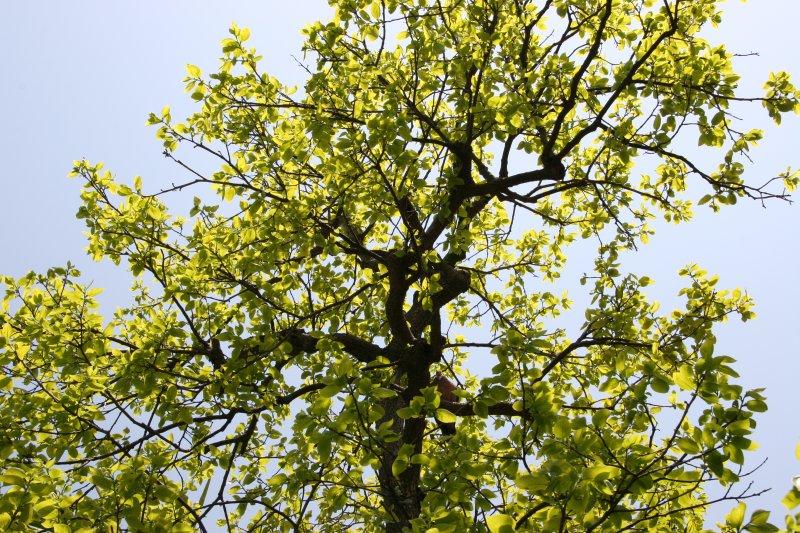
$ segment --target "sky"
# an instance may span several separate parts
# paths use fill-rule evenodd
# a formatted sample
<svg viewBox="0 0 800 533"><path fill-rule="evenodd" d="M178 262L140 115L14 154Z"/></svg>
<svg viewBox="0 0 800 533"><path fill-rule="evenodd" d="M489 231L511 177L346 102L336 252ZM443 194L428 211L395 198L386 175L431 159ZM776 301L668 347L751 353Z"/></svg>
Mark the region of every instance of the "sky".
<svg viewBox="0 0 800 533"><path fill-rule="evenodd" d="M123 181L141 175L145 183L163 184L180 180L180 170L161 155L162 149L153 129L144 126L148 114L170 104L175 120L195 110L194 103L183 91L186 63L197 64L206 74L214 71L221 53L219 44L233 21L252 30L251 43L264 58L261 68L285 82L302 85L303 72L295 58L301 58L302 26L331 12L322 0L211 2L207 0L185 0L122 2L75 0L67 2L3 2L0 17L0 274L16 276L73 261L96 286L107 288L100 301L110 308L127 303L128 273L108 263L92 263L85 253L84 225L74 216L79 206L80 181L65 178L75 160L101 161ZM770 510L779 524L785 511L779 502L800 469L794 451L800 437L800 418L797 395L800 367L796 333L800 325L800 206L776 201L764 206L745 201L716 215L701 209L692 223L680 226L660 226L652 242L624 260L623 269L656 279L651 295L668 308L681 284L676 271L690 262L720 276L720 287L745 289L756 301L757 320L744 324L733 322L719 329L717 352L735 357L744 388L765 387L770 409L759 417L754 439L762 447L748 456L748 467L769 459L751 478L755 488L774 489L747 506ZM729 51L743 55L734 63L742 78L743 95L758 96L770 70L787 70L800 85L800 34L796 26L800 13L798 0L731 0L724 5L725 19L719 30L705 34L710 41L727 43ZM741 110L743 128L761 127L766 133L744 178L759 184L789 167L800 168L800 119L791 116L777 129L759 105ZM592 268L591 264L572 264L564 277L567 281ZM721 517L727 509L718 508L711 515Z"/></svg>

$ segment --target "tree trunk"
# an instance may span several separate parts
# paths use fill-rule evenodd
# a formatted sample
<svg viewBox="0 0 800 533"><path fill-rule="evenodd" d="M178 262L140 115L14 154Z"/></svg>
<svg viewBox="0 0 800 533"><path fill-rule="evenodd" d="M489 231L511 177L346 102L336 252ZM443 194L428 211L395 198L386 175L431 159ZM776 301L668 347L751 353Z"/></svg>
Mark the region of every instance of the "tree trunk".
<svg viewBox="0 0 800 533"><path fill-rule="evenodd" d="M430 384L429 362L420 357L425 351L416 351L413 358L418 360L416 365L405 366L408 385L403 395L388 399L383 404L385 413L379 424L392 420L391 430L402 437L385 445L378 475L384 506L391 516L386 525L386 533L400 533L405 528L410 527L410 521L420 516L424 494L420 487L421 465L411 464L398 476L393 476L392 467L403 444L410 444L413 450L412 455L421 453L426 424L425 416L404 420L397 415L398 409L408 405L411 398L420 394L420 389Z"/></svg>

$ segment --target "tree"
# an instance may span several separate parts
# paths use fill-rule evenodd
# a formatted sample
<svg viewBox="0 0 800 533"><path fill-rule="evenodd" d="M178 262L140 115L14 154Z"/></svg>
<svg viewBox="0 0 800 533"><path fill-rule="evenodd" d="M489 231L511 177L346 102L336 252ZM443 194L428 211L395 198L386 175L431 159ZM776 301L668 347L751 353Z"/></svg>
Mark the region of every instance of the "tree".
<svg viewBox="0 0 800 533"><path fill-rule="evenodd" d="M121 530L374 531L698 531L708 505L755 494L736 485L763 397L736 384L732 357L715 353L714 325L734 316L750 319L752 302L741 290L723 290L697 265L683 269L685 308L665 313L644 294L651 279L622 271L619 260L653 235L651 220L690 221L694 200L715 210L741 199L786 199L799 180L791 171L756 186L743 179L748 151L763 136L759 130L737 131L733 111L739 105L762 105L776 122L797 109L800 95L784 72L771 75L763 97L739 96L729 52L700 38L700 30L721 20L715 0L427 1L339 1L334 19L307 26L308 79L300 95L259 70L257 53L246 46L249 30L232 27L218 72L207 77L189 65L186 87L202 109L181 123L173 123L168 107L150 118L164 144L164 154L188 172L186 181L147 194L138 176L131 185L118 181L101 165L79 160L72 174L85 180L79 216L87 222L91 256L126 264L133 277L131 305L103 318L92 289L72 266L6 279L0 338L2 356L0 522L8 530ZM560 323L572 302L548 290L565 265L567 247L578 239L598 242L592 274L584 277L591 299L578 328ZM167 201L209 184L218 196L200 192L184 216L171 214ZM187 161L178 147L191 146L218 162L214 172ZM736 530L745 522L741 505L729 514L726 527ZM714 499L704 489L717 481L729 490ZM756 512L749 524L760 527L767 518ZM705 146L701 162L687 146ZM437 372L455 386L441 390Z"/></svg>

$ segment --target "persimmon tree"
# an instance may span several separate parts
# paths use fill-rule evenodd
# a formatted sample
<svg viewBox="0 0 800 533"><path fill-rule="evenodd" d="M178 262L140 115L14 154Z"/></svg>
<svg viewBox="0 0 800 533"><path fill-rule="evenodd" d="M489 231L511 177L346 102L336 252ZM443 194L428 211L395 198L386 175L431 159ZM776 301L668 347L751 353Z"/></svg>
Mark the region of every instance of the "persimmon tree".
<svg viewBox="0 0 800 533"><path fill-rule="evenodd" d="M763 133L743 127L733 114L737 106L762 106L774 121L798 109L799 95L784 72L770 75L763 95L739 95L730 51L707 41L721 17L717 0L352 0L337 2L334 18L305 28L307 81L298 92L260 70L258 54L246 46L249 30L232 27L218 72L207 76L190 64L185 82L199 111L175 122L168 108L149 117L181 177L170 183L119 182L100 164L77 161L73 173L85 182L78 216L87 223L90 256L126 265L132 279L132 303L103 317L93 289L72 266L6 279L1 313L0 522L6 530L99 531L699 531L708 505L755 494L738 484L756 413L767 409L761 393L736 384L732 358L715 351L714 325L733 317L752 318L751 301L743 291L717 288L716 279L695 265L682 270L684 308L664 311L645 294L651 278L624 272L619 260L652 237L652 221L688 222L697 204L716 210L742 199L786 199L799 180L793 172L756 181L744 175L749 151ZM596 256L582 281L591 300L578 322L563 319L572 301L552 291L572 242L596 242ZM742 528L743 507L736 507L722 528ZM194 200L184 211L169 204L187 195ZM753 515L752 528L766 524L764 513ZM726 489L709 497L706 487L720 484Z"/></svg>

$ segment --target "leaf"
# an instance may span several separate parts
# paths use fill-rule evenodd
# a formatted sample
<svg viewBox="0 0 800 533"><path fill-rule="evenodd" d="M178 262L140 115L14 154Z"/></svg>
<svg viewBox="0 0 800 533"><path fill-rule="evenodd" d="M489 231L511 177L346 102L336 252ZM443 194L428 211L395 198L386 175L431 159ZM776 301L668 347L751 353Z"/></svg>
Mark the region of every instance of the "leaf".
<svg viewBox="0 0 800 533"><path fill-rule="evenodd" d="M241 46L233 38L227 38L221 41L222 46L222 50L224 53L228 53L232 52Z"/></svg>
<svg viewBox="0 0 800 533"><path fill-rule="evenodd" d="M398 457L392 464L392 472L393 476L397 477L405 471L409 467L409 462L407 458Z"/></svg>
<svg viewBox="0 0 800 533"><path fill-rule="evenodd" d="M315 442L320 459L323 463L325 463L330 460L332 450L332 446L334 434L331 432L326 431L319 436L315 441Z"/></svg>
<svg viewBox="0 0 800 533"><path fill-rule="evenodd" d="M742 419L729 424L727 428L728 432L734 435L746 435L751 433L752 423L751 419Z"/></svg>
<svg viewBox="0 0 800 533"><path fill-rule="evenodd" d="M147 207L147 213L149 217L156 221L161 220L163 216L162 212L157 205L151 204Z"/></svg>
<svg viewBox="0 0 800 533"><path fill-rule="evenodd" d="M223 190L223 197L226 202L229 202L233 200L236 194L236 191L234 187L225 187Z"/></svg>
<svg viewBox="0 0 800 533"><path fill-rule="evenodd" d="M341 384L333 383L326 386L319 390L319 395L325 398L331 398L337 395L344 388Z"/></svg>
<svg viewBox="0 0 800 533"><path fill-rule="evenodd" d="M587 468L583 473L583 477L588 480L602 481L607 479L618 472L618 468L612 466L602 465Z"/></svg>
<svg viewBox="0 0 800 533"><path fill-rule="evenodd" d="M667 393L670 389L670 385L668 381L661 376L655 376L651 382L651 387L655 392L662 393Z"/></svg>
<svg viewBox="0 0 800 533"><path fill-rule="evenodd" d="M756 509L750 517L750 525L755 524L766 524L769 519L769 511L765 511L764 509Z"/></svg>
<svg viewBox="0 0 800 533"><path fill-rule="evenodd" d="M572 430L572 426L569 419L565 418L559 418L556 422L553 429L553 433L556 437L560 439L564 439L568 438L571 434Z"/></svg>
<svg viewBox="0 0 800 533"><path fill-rule="evenodd" d="M726 524L732 527L737 529L741 528L744 522L745 515L746 509L746 505L744 502L740 502L725 516Z"/></svg>
<svg viewBox="0 0 800 533"><path fill-rule="evenodd" d="M161 501L165 502L174 501L176 494L174 490L169 486L165 484L156 484L153 488L153 492L156 497Z"/></svg>
<svg viewBox="0 0 800 533"><path fill-rule="evenodd" d="M755 510L752 515L750 522L744 526L744 529L753 533L773 533L779 531L779 528L768 522L770 512L763 510Z"/></svg>
<svg viewBox="0 0 800 533"><path fill-rule="evenodd" d="M199 505L203 505L207 496L210 485L211 487L212 478L209 478L206 483L200 496L198 500ZM272 476L268 481L268 483L271 483L273 479L278 476Z"/></svg>
<svg viewBox="0 0 800 533"><path fill-rule="evenodd" d="M686 438L681 438L676 441L676 444L681 451L688 454L692 455L696 454L700 452L700 446L692 439L684 437Z"/></svg>
<svg viewBox="0 0 800 533"><path fill-rule="evenodd" d="M490 532L493 533L513 533L514 529L513 525L514 525L513 519L511 516L504 514L495 514L486 517L486 522Z"/></svg>
<svg viewBox="0 0 800 533"><path fill-rule="evenodd" d="M756 399L748 400L744 405L747 409L753 412L763 412L767 411L767 404L762 400Z"/></svg>
<svg viewBox="0 0 800 533"><path fill-rule="evenodd" d="M797 487L800 485L800 476L795 476L794 481L794 485L792 489L782 498L781 502L787 509L791 510L795 508L800 505L800 488Z"/></svg>
<svg viewBox="0 0 800 533"><path fill-rule="evenodd" d="M50 499L44 499L39 501L32 507L37 516L43 519L50 519L55 517L58 513L58 508L56 502Z"/></svg>
<svg viewBox="0 0 800 533"><path fill-rule="evenodd" d="M549 478L544 474L539 472L531 474L522 474L515 479L515 483L520 489L528 491L539 491L546 490L549 485Z"/></svg>
<svg viewBox="0 0 800 533"><path fill-rule="evenodd" d="M457 416L451 412L442 408L438 408L440 409L436 409L435 414L436 419L444 423L453 423L457 421Z"/></svg>
<svg viewBox="0 0 800 533"><path fill-rule="evenodd" d="M414 409L410 407L405 407L397 410L397 414L400 418L407 419L415 417L419 414L418 410Z"/></svg>
<svg viewBox="0 0 800 533"><path fill-rule="evenodd" d="M696 386L695 379L692 370L689 366L684 366L672 374L672 379L681 389L691 391L695 390Z"/></svg>
<svg viewBox="0 0 800 533"><path fill-rule="evenodd" d="M422 454L416 454L411 457L410 463L417 464L427 466L431 463L431 459L428 455Z"/></svg>
<svg viewBox="0 0 800 533"><path fill-rule="evenodd" d="M709 338L704 341L701 345L699 350L702 357L707 358L713 354L715 343L713 339Z"/></svg>
<svg viewBox="0 0 800 533"><path fill-rule="evenodd" d="M380 387L371 390L371 395L379 399L385 399L395 397L399 394L397 392L391 389Z"/></svg>
<svg viewBox="0 0 800 533"><path fill-rule="evenodd" d="M3 484L20 486L21 487L26 484L27 477L23 471L16 468L9 468L0 476L0 480Z"/></svg>

